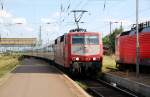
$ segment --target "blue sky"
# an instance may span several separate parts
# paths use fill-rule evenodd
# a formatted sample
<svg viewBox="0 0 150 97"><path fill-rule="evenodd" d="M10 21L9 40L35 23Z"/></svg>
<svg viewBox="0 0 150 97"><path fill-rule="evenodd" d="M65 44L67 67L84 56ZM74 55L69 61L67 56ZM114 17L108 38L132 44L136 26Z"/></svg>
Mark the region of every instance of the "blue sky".
<svg viewBox="0 0 150 97"><path fill-rule="evenodd" d="M120 23L121 22L123 22L123 26L126 30L130 28L131 24L135 23L135 0L106 0L106 4L105 9L104 8L104 2L105 0L0 0L4 2L4 10L6 15L9 15L7 16L1 16L0 19L1 25L0 26L1 29L0 32L2 35L2 37L38 37L39 27L41 24L42 28L42 39L45 45L48 41L50 41L62 34L68 32L69 29L74 28L75 28L75 26L73 22L73 14L70 13L71 10L79 9L88 10L88 13L85 13L81 21L84 21L85 23L79 25L83 28L85 28L89 31L93 31L93 32L97 31L102 33L103 35L104 36L108 34L109 34L109 22L111 21L115 22L119 22L119 23L115 24L112 24L112 29L116 29L115 28L120 26ZM150 1L148 0L139 0L140 2L140 13L139 15L140 21L150 20ZM17 22L21 22L24 24L18 25L14 24ZM62 6L62 10L61 12L60 6ZM52 24L44 24L48 22ZM68 9L66 8L70 5ZM1 22L2 19L3 22ZM64 22L59 22L62 21Z"/></svg>

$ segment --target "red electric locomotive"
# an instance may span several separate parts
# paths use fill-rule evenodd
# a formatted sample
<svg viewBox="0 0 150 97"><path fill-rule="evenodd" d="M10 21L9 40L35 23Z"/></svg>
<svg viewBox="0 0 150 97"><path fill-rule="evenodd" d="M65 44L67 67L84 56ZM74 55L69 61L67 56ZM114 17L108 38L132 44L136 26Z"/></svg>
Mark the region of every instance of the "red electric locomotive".
<svg viewBox="0 0 150 97"><path fill-rule="evenodd" d="M129 31L127 31L122 33L116 37L116 66L119 67L123 68L129 66L129 65L132 66L136 66L134 65L130 65L132 64L136 64L136 27L134 27ZM139 24L139 45L140 43L139 52L139 62L140 66L150 66L150 22L145 22L147 23L143 23Z"/></svg>
<svg viewBox="0 0 150 97"><path fill-rule="evenodd" d="M74 29L76 30L71 30L70 32L59 37L55 40L54 51L54 59L55 63L56 63L67 69L71 70L71 72L81 73L82 72L87 72L91 71L91 73L100 71L102 66L103 50L102 40L101 37L100 33L96 32L86 32L86 30L82 29Z"/></svg>

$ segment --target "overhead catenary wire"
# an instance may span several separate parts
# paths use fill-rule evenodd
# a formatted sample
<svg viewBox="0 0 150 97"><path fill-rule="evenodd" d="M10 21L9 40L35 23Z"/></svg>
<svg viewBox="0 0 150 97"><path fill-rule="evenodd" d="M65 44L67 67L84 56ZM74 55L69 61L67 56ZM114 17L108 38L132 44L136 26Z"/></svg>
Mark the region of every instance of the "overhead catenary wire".
<svg viewBox="0 0 150 97"><path fill-rule="evenodd" d="M115 4L107 5L111 3L106 3L105 6L105 11L106 13L107 9L111 7L111 9L119 8L117 7L121 5L119 4L124 4L124 6L122 6L123 9L125 5L126 6L126 3L123 3L127 1L128 0L125 0L123 1L119 2L121 1L118 2L118 0ZM85 9L86 8L88 4L90 4L89 0L85 1L87 2L84 1L81 5L80 3L80 8ZM131 14L132 15L126 16L124 17L123 15L122 18L119 19L125 20L123 19L128 18L135 16ZM147 9L146 11L145 8L143 12L143 10L139 13L143 13L149 10ZM68 15L67 17L66 15L63 22L66 20L67 20ZM70 11L73 7L73 6L72 4L69 9ZM116 18L112 15L111 16L112 18ZM109 0L109 2L112 2L112 0L111 1ZM102 0L104 1L106 0ZM93 0L92 2L94 2ZM104 15L103 13L102 15ZM86 5L86 3L87 3L87 4ZM74 3L74 5L75 5L75 4ZM84 5L85 5L85 6L84 7ZM107 6L107 7L106 8L106 6ZM67 8L67 7L66 6L66 8ZM105 13L105 15L106 15L106 14ZM118 18L118 17L117 16L117 18Z"/></svg>
<svg viewBox="0 0 150 97"><path fill-rule="evenodd" d="M81 6L81 9L85 8L85 6L87 6L89 2L88 1L88 0L85 1L87 2L84 2L83 6ZM81 1L78 3L81 5ZM64 21L66 19L63 19L63 23ZM105 2L106 2L106 1L105 0ZM78 7L79 7L79 6L78 5Z"/></svg>
<svg viewBox="0 0 150 97"><path fill-rule="evenodd" d="M67 10L63 12L67 14L64 15L64 19L63 17L61 21L64 22L69 15L70 15L71 9L78 9L79 7L80 6L81 6L84 1L85 0L79 0L81 1L77 2L77 4L71 2L71 0L69 0L65 9ZM74 5L76 6L73 6Z"/></svg>

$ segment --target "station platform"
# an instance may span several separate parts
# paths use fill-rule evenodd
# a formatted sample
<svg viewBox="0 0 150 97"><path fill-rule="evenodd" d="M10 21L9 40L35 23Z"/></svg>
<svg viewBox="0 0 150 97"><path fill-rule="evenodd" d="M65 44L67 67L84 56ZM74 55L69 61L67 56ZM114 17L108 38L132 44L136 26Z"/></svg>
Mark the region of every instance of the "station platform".
<svg viewBox="0 0 150 97"><path fill-rule="evenodd" d="M136 77L136 73L134 72L122 72L118 71L116 72L110 72L104 73L103 78L108 81L114 83L115 83L120 86L128 89L139 94L144 97L150 97L150 74L140 74L139 77Z"/></svg>
<svg viewBox="0 0 150 97"><path fill-rule="evenodd" d="M33 58L23 59L23 65L17 66L17 68L13 70L10 74L9 78L2 84L0 86L0 97L90 97L90 95L89 95L73 81L68 77L56 68L54 66L50 65L44 61L35 59Z"/></svg>

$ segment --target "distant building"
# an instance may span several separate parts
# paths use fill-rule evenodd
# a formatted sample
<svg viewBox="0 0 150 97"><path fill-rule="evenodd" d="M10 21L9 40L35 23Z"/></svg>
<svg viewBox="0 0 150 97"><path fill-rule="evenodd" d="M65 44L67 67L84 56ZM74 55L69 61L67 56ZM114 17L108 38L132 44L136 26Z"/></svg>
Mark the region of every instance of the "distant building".
<svg viewBox="0 0 150 97"><path fill-rule="evenodd" d="M37 39L35 38L0 38L0 52L13 51L20 51L24 49L32 48L33 47L37 44Z"/></svg>

